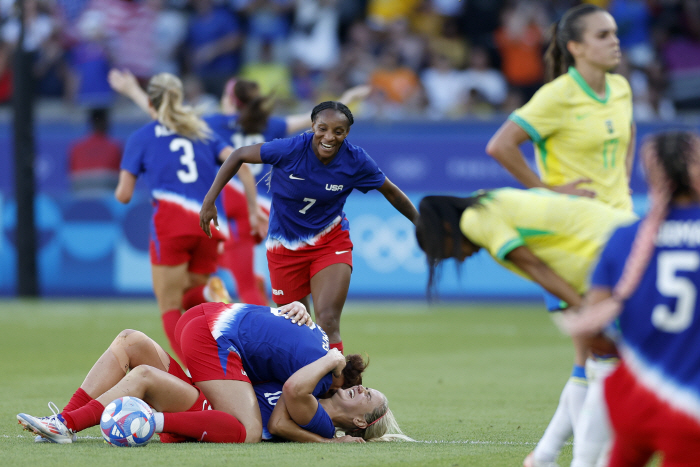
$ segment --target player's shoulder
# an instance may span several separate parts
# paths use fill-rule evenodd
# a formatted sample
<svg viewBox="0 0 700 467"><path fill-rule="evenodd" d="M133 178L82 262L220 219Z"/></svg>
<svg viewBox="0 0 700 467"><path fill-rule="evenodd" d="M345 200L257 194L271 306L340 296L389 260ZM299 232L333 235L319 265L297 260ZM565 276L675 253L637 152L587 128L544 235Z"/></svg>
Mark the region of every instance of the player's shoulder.
<svg viewBox="0 0 700 467"><path fill-rule="evenodd" d="M608 73L606 76L607 82L611 90L611 92L616 94L631 95L631 87L627 79L623 75L615 73Z"/></svg>
<svg viewBox="0 0 700 467"><path fill-rule="evenodd" d="M203 116L202 118L208 125L212 126L222 126L228 124L229 120L236 118L233 116L229 116L219 113L215 113Z"/></svg>

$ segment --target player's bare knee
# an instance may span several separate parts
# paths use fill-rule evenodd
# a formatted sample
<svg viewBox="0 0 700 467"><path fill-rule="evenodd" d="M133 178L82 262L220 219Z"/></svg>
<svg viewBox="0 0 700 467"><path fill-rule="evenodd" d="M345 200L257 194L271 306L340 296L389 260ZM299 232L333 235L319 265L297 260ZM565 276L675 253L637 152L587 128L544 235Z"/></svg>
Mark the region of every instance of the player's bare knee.
<svg viewBox="0 0 700 467"><path fill-rule="evenodd" d="M131 329L126 329L119 333L110 346L109 350L117 360L120 367L124 372L126 374L130 368L130 363L131 359L128 351L134 338L134 334L144 334Z"/></svg>

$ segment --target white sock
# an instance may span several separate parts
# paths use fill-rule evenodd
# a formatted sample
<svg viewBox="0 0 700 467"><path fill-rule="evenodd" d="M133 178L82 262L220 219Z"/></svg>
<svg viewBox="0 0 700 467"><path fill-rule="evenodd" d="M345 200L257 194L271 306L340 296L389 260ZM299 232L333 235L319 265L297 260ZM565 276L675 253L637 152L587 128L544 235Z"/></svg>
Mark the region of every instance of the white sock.
<svg viewBox="0 0 700 467"><path fill-rule="evenodd" d="M561 394L558 406L546 430L533 452L533 456L536 461L541 463L548 462L555 462L564 443L572 436L574 424L572 417L578 418L578 413L576 410L577 403L580 410L587 388L581 379L572 377L566 384Z"/></svg>
<svg viewBox="0 0 700 467"><path fill-rule="evenodd" d="M606 458L607 448L611 440L612 433L604 399L604 380L617 365L618 361L615 359L590 362L588 366L592 368L591 374L595 376L589 380L589 386L583 406L580 413L579 419L574 429L574 446L571 467L594 467Z"/></svg>
<svg viewBox="0 0 700 467"><path fill-rule="evenodd" d="M158 412L154 412L153 415L154 415L155 425L155 433L162 433L163 431L164 421L164 417L163 413Z"/></svg>

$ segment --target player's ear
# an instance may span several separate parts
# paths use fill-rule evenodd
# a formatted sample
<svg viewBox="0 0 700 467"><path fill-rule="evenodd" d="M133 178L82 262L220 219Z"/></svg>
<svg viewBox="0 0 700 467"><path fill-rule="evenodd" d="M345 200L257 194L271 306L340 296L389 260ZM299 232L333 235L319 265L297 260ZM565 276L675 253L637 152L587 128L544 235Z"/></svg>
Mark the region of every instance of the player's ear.
<svg viewBox="0 0 700 467"><path fill-rule="evenodd" d="M357 427L361 429L365 429L368 425L364 417L365 416L357 416L353 418L353 424Z"/></svg>

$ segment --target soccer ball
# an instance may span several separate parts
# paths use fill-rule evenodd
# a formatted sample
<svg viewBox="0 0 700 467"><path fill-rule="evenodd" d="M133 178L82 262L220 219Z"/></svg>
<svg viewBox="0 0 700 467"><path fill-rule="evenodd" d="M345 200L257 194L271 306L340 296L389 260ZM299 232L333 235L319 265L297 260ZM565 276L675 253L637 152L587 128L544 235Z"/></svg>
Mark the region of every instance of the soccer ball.
<svg viewBox="0 0 700 467"><path fill-rule="evenodd" d="M115 400L106 406L101 418L100 427L103 437L108 444L119 447L128 447L143 446L147 444L155 432L155 421L152 410L145 402L138 398L125 396Z"/></svg>

